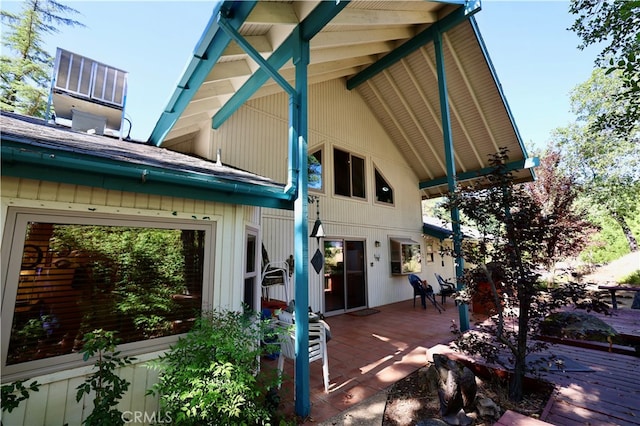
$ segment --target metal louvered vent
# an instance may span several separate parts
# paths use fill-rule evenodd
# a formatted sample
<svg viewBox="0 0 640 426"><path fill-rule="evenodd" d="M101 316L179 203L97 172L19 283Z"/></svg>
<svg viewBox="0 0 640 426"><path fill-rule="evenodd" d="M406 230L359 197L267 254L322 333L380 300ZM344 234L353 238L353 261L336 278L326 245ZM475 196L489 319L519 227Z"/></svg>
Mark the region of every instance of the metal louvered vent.
<svg viewBox="0 0 640 426"><path fill-rule="evenodd" d="M56 117L72 121L72 128L81 131L92 131L98 134L103 134L106 129L119 131L121 127L126 98L127 84L127 72L104 64L83 56L58 48L54 68L54 78L52 86L52 99Z"/></svg>

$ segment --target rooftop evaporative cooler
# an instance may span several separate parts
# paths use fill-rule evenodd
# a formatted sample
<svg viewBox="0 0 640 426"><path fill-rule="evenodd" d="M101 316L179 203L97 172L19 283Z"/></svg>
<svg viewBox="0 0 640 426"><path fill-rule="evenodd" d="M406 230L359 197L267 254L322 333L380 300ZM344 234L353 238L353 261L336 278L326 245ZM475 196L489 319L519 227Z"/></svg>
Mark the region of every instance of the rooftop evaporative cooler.
<svg viewBox="0 0 640 426"><path fill-rule="evenodd" d="M121 70L57 47L51 94L51 100L55 109L56 118L70 120L72 129L103 135L107 129L120 133L123 120L127 87L127 72Z"/></svg>

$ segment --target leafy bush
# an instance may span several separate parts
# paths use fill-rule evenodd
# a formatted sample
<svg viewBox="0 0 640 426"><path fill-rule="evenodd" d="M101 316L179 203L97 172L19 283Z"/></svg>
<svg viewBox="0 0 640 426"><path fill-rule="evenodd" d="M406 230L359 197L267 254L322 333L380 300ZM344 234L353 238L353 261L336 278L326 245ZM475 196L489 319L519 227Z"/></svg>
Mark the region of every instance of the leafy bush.
<svg viewBox="0 0 640 426"><path fill-rule="evenodd" d="M640 285L640 269L624 277L620 280L620 284Z"/></svg>
<svg viewBox="0 0 640 426"><path fill-rule="evenodd" d="M539 331L541 323L548 314L561 307L572 304L586 309L603 310L605 306L588 295L583 284L569 282L553 285L541 284L538 265L546 264L549 254L558 250L547 250L558 239L572 238L572 231L564 236L562 227L555 228L556 217L545 213L544 206L525 186L517 184L512 173L504 167L510 161L504 148L489 159L494 171L478 181L476 185L464 187L449 195L444 205L450 209L456 208L472 227L480 234L479 238L460 245L463 264L478 265L465 273L458 284L466 285L467 291L459 291L456 300L464 303L475 302L492 317L492 322L479 324L472 333L463 333L454 323L453 328L458 337L456 341L457 348L471 355L478 354L490 363L500 363L503 354L513 362L513 371L510 376L509 397L512 401L520 401L524 394L524 378L529 369L526 355L543 349L546 343L535 339Z"/></svg>
<svg viewBox="0 0 640 426"><path fill-rule="evenodd" d="M109 425L124 425L123 413L116 408L119 401L127 390L130 384L127 380L118 377L114 370L132 363L135 359L130 357L120 357L115 348L118 342L114 336L114 332L98 329L84 336L84 344L82 350L83 358L86 362L91 356L98 355L94 366L98 369L84 381L85 382L77 387L76 399L79 403L85 393L89 395L92 391L96 394L93 401L94 407L91 413L82 424L90 426Z"/></svg>
<svg viewBox="0 0 640 426"><path fill-rule="evenodd" d="M580 254L580 259L588 263L601 264L608 263L621 257L629 253L629 245L620 227L616 221L610 217L604 215L592 213L590 219L597 223L601 230L593 236L591 244ZM632 232L636 237L640 235L640 218L630 218L626 218Z"/></svg>
<svg viewBox="0 0 640 426"><path fill-rule="evenodd" d="M26 386L24 384L27 380L18 380L18 381L1 386L2 411L10 412L14 409L18 407L21 402L29 398L31 392L35 392L39 390L39 385L37 381L32 382Z"/></svg>
<svg viewBox="0 0 640 426"><path fill-rule="evenodd" d="M148 393L159 395L162 411L178 425L269 424L273 413L270 399L278 379L276 375L263 374L259 381L257 374L260 356L274 352L274 347L260 345L261 338L268 332L268 324L257 316L233 311L214 310L203 315L185 337L180 339L165 355L150 365L160 370L159 381Z"/></svg>

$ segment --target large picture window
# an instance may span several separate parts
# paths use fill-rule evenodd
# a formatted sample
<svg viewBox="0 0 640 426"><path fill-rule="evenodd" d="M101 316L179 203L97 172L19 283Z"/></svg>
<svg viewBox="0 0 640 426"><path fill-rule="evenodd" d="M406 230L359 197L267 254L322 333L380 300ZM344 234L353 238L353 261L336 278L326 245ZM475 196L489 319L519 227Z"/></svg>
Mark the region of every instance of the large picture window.
<svg viewBox="0 0 640 426"><path fill-rule="evenodd" d="M360 198L366 198L365 177L365 160L350 153L334 148L334 190L336 195Z"/></svg>
<svg viewBox="0 0 640 426"><path fill-rule="evenodd" d="M2 315L3 367L77 353L81 349L83 335L98 328L115 331L122 344L158 341L187 331L202 309L205 256L211 251L206 249L207 231L213 231L213 225L203 227L162 223L115 220L96 220L25 213L16 215L11 251L3 249L3 253L10 253L9 267L5 277Z"/></svg>

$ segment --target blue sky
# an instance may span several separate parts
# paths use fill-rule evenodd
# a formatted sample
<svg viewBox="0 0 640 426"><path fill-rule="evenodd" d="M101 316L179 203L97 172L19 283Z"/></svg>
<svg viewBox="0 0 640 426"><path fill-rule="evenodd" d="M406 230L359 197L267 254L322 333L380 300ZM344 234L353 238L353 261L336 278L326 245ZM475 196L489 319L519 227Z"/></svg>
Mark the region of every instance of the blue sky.
<svg viewBox="0 0 640 426"><path fill-rule="evenodd" d="M57 46L129 72L126 114L133 124L131 136L139 141L147 139L169 98L211 16L214 1L61 1L80 12L76 19L84 23L87 28L63 28L60 33L46 37L46 46L53 56ZM574 15L568 14L568 1L539 1L535 2L484 0L476 19L518 128L528 150L546 145L552 129L566 125L572 121L568 96L570 90L590 76L597 50L578 51L579 37L566 29L573 23ZM18 11L22 2L4 0L2 9Z"/></svg>

